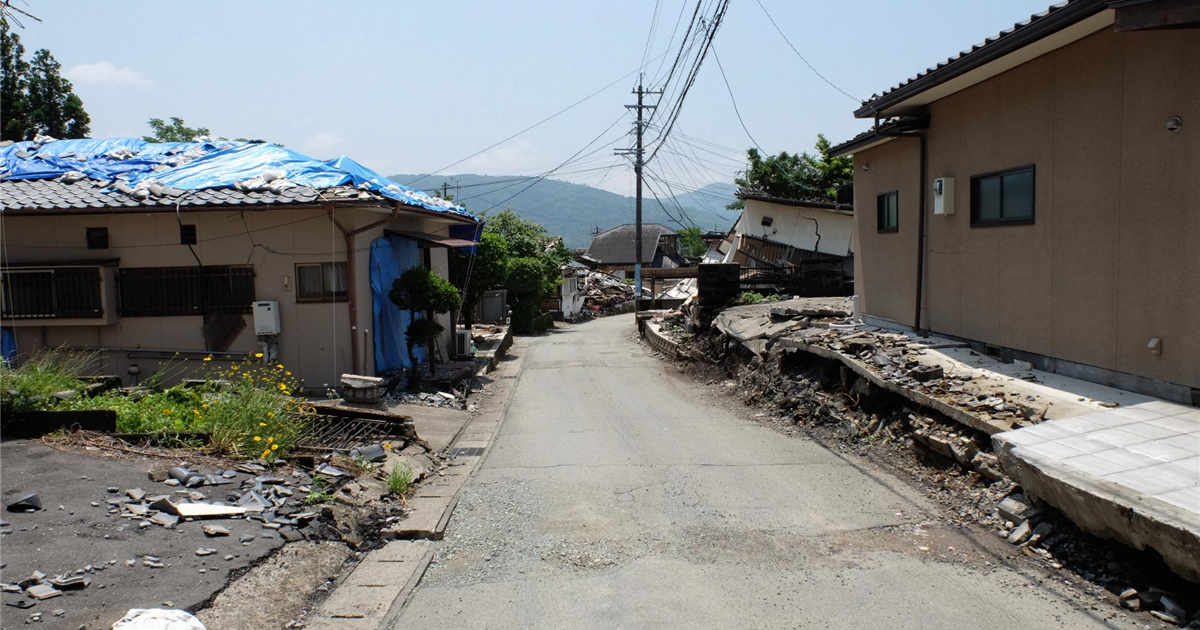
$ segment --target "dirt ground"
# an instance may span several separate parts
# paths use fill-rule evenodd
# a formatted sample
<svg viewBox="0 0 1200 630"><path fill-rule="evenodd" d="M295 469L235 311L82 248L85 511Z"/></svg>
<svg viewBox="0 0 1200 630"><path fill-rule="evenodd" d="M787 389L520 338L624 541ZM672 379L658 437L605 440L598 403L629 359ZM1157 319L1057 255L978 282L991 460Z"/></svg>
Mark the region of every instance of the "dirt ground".
<svg viewBox="0 0 1200 630"><path fill-rule="evenodd" d="M3 593L5 605L0 606L0 628L22 628L31 613L41 612L41 627L50 630L105 629L132 608L169 607L196 610L222 589L230 578L240 574L285 543L278 533L253 520L223 519L210 522L229 528L230 536L208 537L202 532L203 521L181 522L174 530L155 525L139 528L139 520L109 514L107 500L122 496L128 488L141 488L150 494L169 494L177 489L148 479L148 469L165 461L135 456L119 459L81 450L59 451L35 440L7 440L0 443L0 484L4 505L29 492L39 492L44 510L30 513L4 512L2 518L9 523L0 539L0 582L16 583L38 570L50 576L81 571L93 581L88 587L35 603L31 609L21 609L6 604L21 597L17 593ZM246 475L241 473L232 485L199 488L212 499L222 499L225 491L236 492ZM145 555L157 556L164 566L152 569L142 564ZM197 556L197 549L216 549L211 555Z"/></svg>

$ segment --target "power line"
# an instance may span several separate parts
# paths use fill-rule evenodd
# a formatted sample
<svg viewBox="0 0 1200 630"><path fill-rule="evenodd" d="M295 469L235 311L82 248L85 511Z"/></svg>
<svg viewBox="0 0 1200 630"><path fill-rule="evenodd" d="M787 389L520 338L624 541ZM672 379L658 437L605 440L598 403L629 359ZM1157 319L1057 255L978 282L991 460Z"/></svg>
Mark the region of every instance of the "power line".
<svg viewBox="0 0 1200 630"><path fill-rule="evenodd" d="M466 161L488 151L533 129L553 119L566 112L591 99L621 82L639 72L648 64L659 58L655 57L645 62L639 67L600 89L532 125L464 158L442 167L428 174L422 175L404 185L411 186L416 182L436 174L446 169ZM665 56L668 51L664 51L660 56Z"/></svg>
<svg viewBox="0 0 1200 630"><path fill-rule="evenodd" d="M760 0L755 0L771 23L787 44L792 50L810 70L830 86L857 103L861 103L863 101L851 95L836 85L822 74L800 53L783 32L770 14Z"/></svg>

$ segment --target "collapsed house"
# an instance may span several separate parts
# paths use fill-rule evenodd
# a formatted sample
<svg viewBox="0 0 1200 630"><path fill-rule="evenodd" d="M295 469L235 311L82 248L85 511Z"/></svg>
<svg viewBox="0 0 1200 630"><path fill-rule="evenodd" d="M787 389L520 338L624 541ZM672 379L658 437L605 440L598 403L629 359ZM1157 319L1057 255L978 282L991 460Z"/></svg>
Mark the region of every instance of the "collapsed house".
<svg viewBox="0 0 1200 630"><path fill-rule="evenodd" d="M634 224L625 224L595 235L581 261L589 267L612 275L618 278L630 277L638 260L636 242L637 230ZM642 253L641 260L643 269L672 268L685 266L686 262L681 253L680 233L660 224L642 224Z"/></svg>
<svg viewBox="0 0 1200 630"><path fill-rule="evenodd" d="M0 279L4 286L2 319L6 359L62 345L99 351L99 373L121 375L130 385L181 359L224 361L260 351L264 361L284 363L314 390L337 385L340 374L394 374L411 367L404 342L410 315L396 308L387 297L393 282L410 267L423 266L448 277L447 249L474 246L480 220L452 203L394 183L346 157L321 161L273 144L204 139L178 143L153 143L134 138L63 140L42 139L0 146L0 211L5 237ZM432 348L417 348L418 362L432 352L445 361L453 348L449 315L437 316L445 331Z"/></svg>

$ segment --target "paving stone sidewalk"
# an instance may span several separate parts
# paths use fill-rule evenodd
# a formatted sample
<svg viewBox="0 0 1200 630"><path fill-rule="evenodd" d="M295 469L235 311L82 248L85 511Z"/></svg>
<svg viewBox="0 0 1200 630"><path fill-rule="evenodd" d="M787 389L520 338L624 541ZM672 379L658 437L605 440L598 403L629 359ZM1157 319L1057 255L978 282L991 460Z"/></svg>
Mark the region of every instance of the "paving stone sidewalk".
<svg viewBox="0 0 1200 630"><path fill-rule="evenodd" d="M1032 493L1067 514L1081 527L1103 537L1116 539L1138 548L1154 547L1174 570L1191 579L1200 581L1200 409L1162 401L1154 401L1048 422L994 436L995 449L1007 471Z"/></svg>

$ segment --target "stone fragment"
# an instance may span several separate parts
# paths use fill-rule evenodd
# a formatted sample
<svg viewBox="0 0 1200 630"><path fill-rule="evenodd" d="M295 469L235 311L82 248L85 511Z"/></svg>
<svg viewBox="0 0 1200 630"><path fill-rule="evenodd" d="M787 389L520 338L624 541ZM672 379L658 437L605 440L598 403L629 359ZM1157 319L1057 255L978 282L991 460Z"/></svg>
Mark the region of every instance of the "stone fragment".
<svg viewBox="0 0 1200 630"><path fill-rule="evenodd" d="M202 528L205 535L211 537L226 536L230 535L230 530L223 526L212 524L205 524Z"/></svg>
<svg viewBox="0 0 1200 630"><path fill-rule="evenodd" d="M1187 611L1180 605L1167 596L1161 596L1160 601L1163 608L1163 612L1172 617L1179 620L1187 620ZM1176 623L1183 623L1181 621Z"/></svg>
<svg viewBox="0 0 1200 630"><path fill-rule="evenodd" d="M26 595L38 600L43 600L62 595L62 592L49 584L37 584L26 589Z"/></svg>
<svg viewBox="0 0 1200 630"><path fill-rule="evenodd" d="M143 500L146 496L146 492L141 488L132 488L126 490L126 494L129 498L131 500L135 502L139 502Z"/></svg>
<svg viewBox="0 0 1200 630"><path fill-rule="evenodd" d="M42 503L40 497L37 493L31 493L17 499L7 505L6 509L11 512L29 512L38 511L43 509Z"/></svg>
<svg viewBox="0 0 1200 630"><path fill-rule="evenodd" d="M1006 520L1019 523L1024 520L1032 519L1040 514L1040 510L1030 504L1024 494L1014 494L1001 501L997 508L1001 517Z"/></svg>
<svg viewBox="0 0 1200 630"><path fill-rule="evenodd" d="M216 549L208 548L199 548L195 551L195 555L202 557L215 554L217 551Z"/></svg>
<svg viewBox="0 0 1200 630"><path fill-rule="evenodd" d="M1023 542L1030 537L1032 528L1028 520L1023 520L1018 526L1014 528L1007 538L1008 543L1016 545Z"/></svg>

